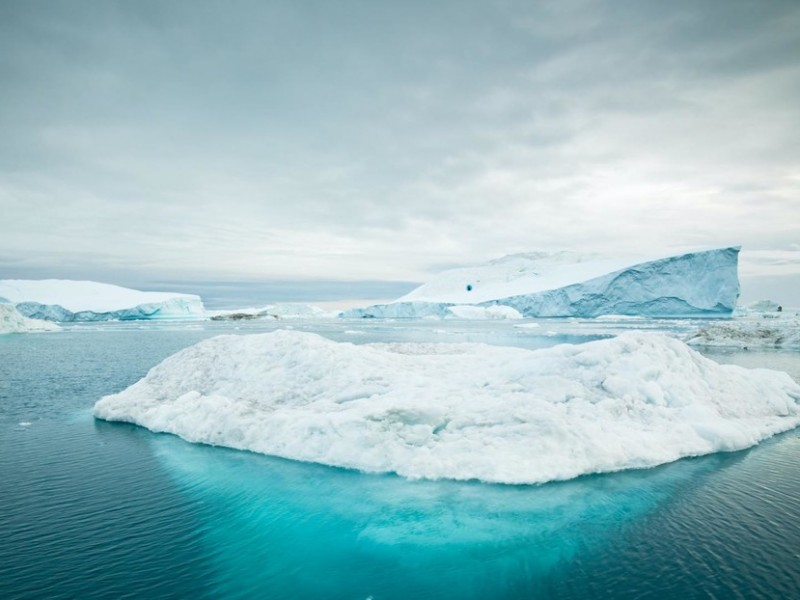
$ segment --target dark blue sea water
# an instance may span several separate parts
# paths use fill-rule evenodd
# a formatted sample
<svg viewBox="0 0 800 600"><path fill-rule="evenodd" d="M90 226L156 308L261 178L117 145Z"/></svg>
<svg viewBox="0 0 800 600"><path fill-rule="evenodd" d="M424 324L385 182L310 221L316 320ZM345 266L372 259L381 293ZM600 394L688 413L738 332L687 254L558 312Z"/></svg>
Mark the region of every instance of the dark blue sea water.
<svg viewBox="0 0 800 600"><path fill-rule="evenodd" d="M125 327L77 328L55 334L0 336L0 598L330 598L334 599L467 598L800 598L800 434L791 431L748 451L684 460L654 469L588 477L543 486L502 486L473 483L409 481L393 476L377 476L197 445L128 425L94 421L90 411L97 398L127 387L168 354L232 326ZM429 338L537 345L563 340L565 335L528 337L524 330L469 325L431 329L331 326L317 325L328 336L356 341ZM712 356L719 361L786 369L800 377L799 353L717 351Z"/></svg>

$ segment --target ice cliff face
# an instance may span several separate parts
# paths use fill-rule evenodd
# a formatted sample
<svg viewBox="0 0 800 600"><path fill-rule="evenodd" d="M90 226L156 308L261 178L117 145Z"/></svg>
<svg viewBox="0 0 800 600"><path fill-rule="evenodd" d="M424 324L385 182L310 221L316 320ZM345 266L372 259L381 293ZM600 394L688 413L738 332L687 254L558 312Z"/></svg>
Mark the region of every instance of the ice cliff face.
<svg viewBox="0 0 800 600"><path fill-rule="evenodd" d="M526 317L594 317L608 314L675 317L729 316L734 309L739 293L739 284L737 271L739 246L690 253L621 266L619 261L574 255L568 253L513 255L474 269L459 269L448 272L393 303L346 311L343 316L349 318L420 318L428 316L451 317L451 307L460 304L471 304L482 307L497 306L510 307Z"/></svg>
<svg viewBox="0 0 800 600"><path fill-rule="evenodd" d="M11 304L0 302L0 334L9 333L22 333L60 330L58 326L52 323L35 319L31 319L24 316Z"/></svg>
<svg viewBox="0 0 800 600"><path fill-rule="evenodd" d="M108 284L88 281L56 280L0 280L0 297L16 305L17 310L27 317L62 322L156 319L190 319L203 318L205 314L204 306L199 296L187 294L156 292L145 292Z"/></svg>

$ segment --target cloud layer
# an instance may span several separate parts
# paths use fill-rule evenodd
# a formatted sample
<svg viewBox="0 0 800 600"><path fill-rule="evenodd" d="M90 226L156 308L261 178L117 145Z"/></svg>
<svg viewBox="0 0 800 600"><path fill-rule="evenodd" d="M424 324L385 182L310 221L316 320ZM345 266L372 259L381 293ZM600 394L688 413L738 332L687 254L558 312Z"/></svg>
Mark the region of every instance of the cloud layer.
<svg viewBox="0 0 800 600"><path fill-rule="evenodd" d="M651 247L669 249L743 243L749 276L798 276L800 231L800 6L795 2L451 2L104 2L11 0L0 5L0 272L79 276L88 278L421 280L439 265L477 262L510 252L547 248L631 253Z"/></svg>

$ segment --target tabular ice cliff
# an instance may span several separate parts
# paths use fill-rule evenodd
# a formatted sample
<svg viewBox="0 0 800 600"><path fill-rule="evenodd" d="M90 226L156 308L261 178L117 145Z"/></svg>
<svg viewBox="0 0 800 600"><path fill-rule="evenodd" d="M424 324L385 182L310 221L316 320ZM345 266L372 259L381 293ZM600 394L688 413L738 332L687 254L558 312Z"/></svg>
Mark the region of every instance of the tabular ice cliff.
<svg viewBox="0 0 800 600"><path fill-rule="evenodd" d="M205 316L204 306L198 295L162 292L145 292L108 284L89 281L52 280L0 280L0 297L15 305L17 310L26 317L61 322L173 319L199 319Z"/></svg>
<svg viewBox="0 0 800 600"><path fill-rule="evenodd" d="M729 316L734 309L739 293L739 284L737 271L739 247L725 247L633 263L563 252L553 254L537 253L511 255L478 267L450 270L392 303L351 310L342 314L347 318L420 318L430 316L446 317L455 315L451 308L463 305L511 307L525 317L592 317L611 314L656 317L690 317Z"/></svg>

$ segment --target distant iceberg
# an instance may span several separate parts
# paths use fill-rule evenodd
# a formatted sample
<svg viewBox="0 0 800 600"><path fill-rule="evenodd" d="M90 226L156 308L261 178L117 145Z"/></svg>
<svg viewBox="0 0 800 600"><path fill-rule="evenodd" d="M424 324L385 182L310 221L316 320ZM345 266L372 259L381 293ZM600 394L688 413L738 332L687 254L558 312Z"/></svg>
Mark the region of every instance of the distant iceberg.
<svg viewBox="0 0 800 600"><path fill-rule="evenodd" d="M0 334L11 333L20 333L50 331L61 329L56 325L47 321L28 318L22 315L12 304L0 302Z"/></svg>
<svg viewBox="0 0 800 600"><path fill-rule="evenodd" d="M627 259L610 259L566 252L516 254L499 259L478 267L447 271L392 303L344 311L344 318L393 318L454 317L452 306L473 305L481 307L502 306L511 308L525 317L596 317L602 315L635 315L653 317L684 317L729 316L735 307L740 290L737 271L739 247L727 247L638 262Z"/></svg>
<svg viewBox="0 0 800 600"><path fill-rule="evenodd" d="M160 292L145 292L99 282L49 279L51 280L0 280L0 297L14 304L19 312L27 317L62 322L157 319L199 319L205 316L204 306L199 296L187 294Z"/></svg>
<svg viewBox="0 0 800 600"><path fill-rule="evenodd" d="M769 348L778 348L796 350L800 350L800 318L787 316L782 318L763 319L757 318L739 318L729 322L715 323L692 334L686 339L686 343L697 346L746 348L750 349Z"/></svg>
<svg viewBox="0 0 800 600"><path fill-rule="evenodd" d="M654 466L688 456L743 449L800 424L800 387L786 373L716 364L674 338L631 331L613 339L535 350L474 344L393 343L358 345L335 342L314 334L283 330L259 335L214 337L176 353L151 370L147 376L122 392L102 398L93 406L96 418L139 424L155 432L171 432L189 441L222 446L371 472L393 472L409 478L442 478L520 484L569 479L584 474Z"/></svg>
<svg viewBox="0 0 800 600"><path fill-rule="evenodd" d="M268 320L287 319L305 319L334 318L338 316L339 312L330 312L316 306L302 303L277 303L258 308L246 308L230 310L220 310L206 311L211 320L218 321Z"/></svg>

